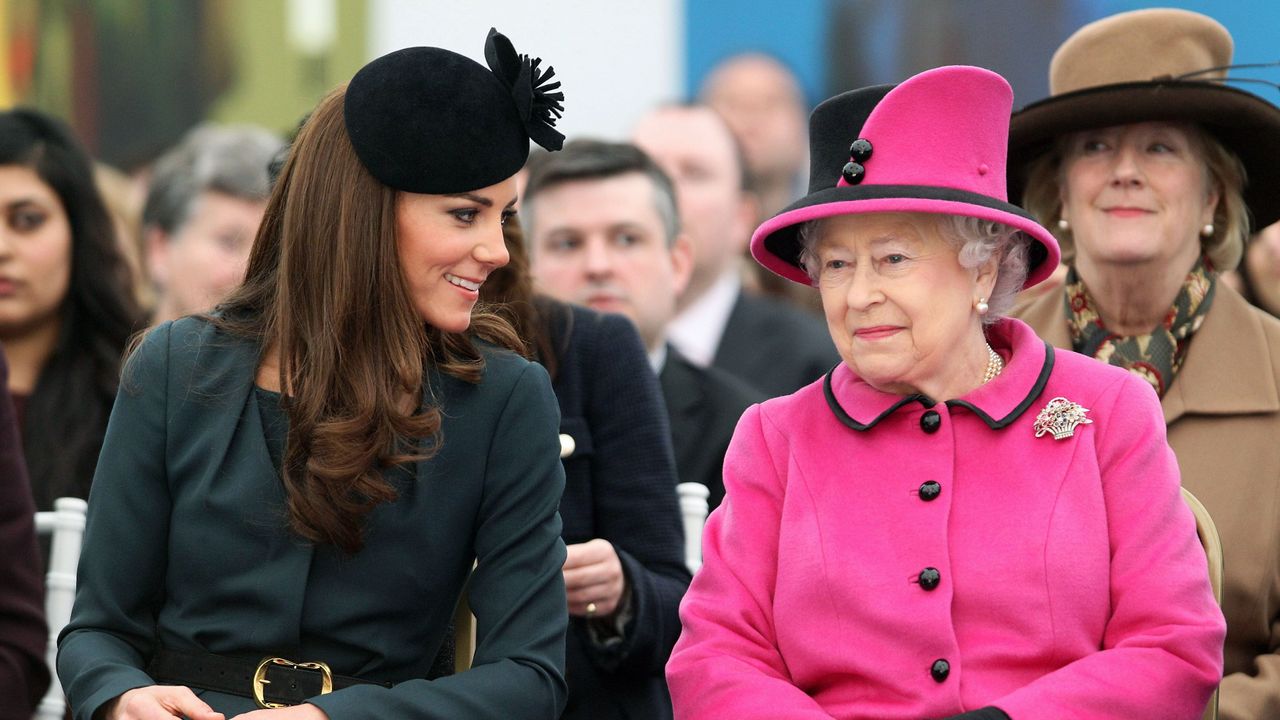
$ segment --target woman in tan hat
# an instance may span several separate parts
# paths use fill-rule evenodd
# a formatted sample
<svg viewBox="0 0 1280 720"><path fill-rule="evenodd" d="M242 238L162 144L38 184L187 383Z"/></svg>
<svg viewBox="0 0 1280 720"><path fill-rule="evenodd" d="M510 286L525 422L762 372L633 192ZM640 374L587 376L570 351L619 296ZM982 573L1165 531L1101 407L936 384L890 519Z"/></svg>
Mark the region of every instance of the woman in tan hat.
<svg viewBox="0 0 1280 720"><path fill-rule="evenodd" d="M1232 38L1222 26L1203 14L1158 8L1115 15L1082 28L1059 48L1050 66L1051 96L1014 114L1011 127L1010 192L1058 236L1069 269L1064 290L1036 298L1019 313L1045 340L1130 370L1150 382L1161 398L1170 443L1178 458L1184 485L1202 500L1216 521L1226 553L1222 606L1229 625L1220 702L1223 719L1280 717L1280 431L1280 322L1253 308L1216 276L1237 266L1251 229L1280 220L1280 109L1254 95L1221 84L1232 55Z"/></svg>

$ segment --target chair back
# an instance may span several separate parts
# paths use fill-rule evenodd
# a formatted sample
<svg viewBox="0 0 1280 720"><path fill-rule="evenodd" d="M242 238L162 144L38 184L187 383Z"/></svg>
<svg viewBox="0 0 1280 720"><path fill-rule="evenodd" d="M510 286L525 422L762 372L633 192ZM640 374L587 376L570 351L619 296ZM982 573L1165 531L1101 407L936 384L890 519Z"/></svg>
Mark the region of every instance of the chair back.
<svg viewBox="0 0 1280 720"><path fill-rule="evenodd" d="M702 533L708 513L708 505L709 489L700 482L681 482L677 486L685 539L685 561L691 573L696 573L702 565Z"/></svg>
<svg viewBox="0 0 1280 720"><path fill-rule="evenodd" d="M455 654L454 655L454 673L460 673L470 669L474 656L477 644L476 619L472 613L469 603L469 591L464 588L455 611L453 621Z"/></svg>
<svg viewBox="0 0 1280 720"><path fill-rule="evenodd" d="M56 662L58 636L70 620L76 586L76 574L86 521L87 503L79 498L64 497L55 500L53 511L37 512L35 518L37 533L51 536L51 550L46 582L45 611L50 635L47 652L47 660L52 677L49 689L37 708L34 720L63 720L66 713L66 701L57 675Z"/></svg>
<svg viewBox="0 0 1280 720"><path fill-rule="evenodd" d="M1183 487L1181 491L1184 500L1191 510L1196 522L1197 535L1205 551L1210 582L1215 599L1221 606L1222 598L1223 568L1223 549L1220 537L1215 524L1208 510L1190 491ZM1219 692L1216 688L1201 720L1218 720Z"/></svg>

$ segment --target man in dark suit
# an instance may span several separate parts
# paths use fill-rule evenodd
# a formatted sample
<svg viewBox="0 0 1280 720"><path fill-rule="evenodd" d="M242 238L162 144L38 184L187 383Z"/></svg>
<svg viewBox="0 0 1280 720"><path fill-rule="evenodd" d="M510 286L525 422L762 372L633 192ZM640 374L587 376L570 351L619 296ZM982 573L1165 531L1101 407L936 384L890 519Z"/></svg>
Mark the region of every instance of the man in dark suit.
<svg viewBox="0 0 1280 720"><path fill-rule="evenodd" d="M669 106L655 110L640 121L633 135L634 143L651 156L672 177L678 194L681 223L693 246L693 267L688 286L678 300L678 314L668 326L669 341L696 366L715 366L737 376L768 396L786 395L814 381L840 361L823 322L800 308L776 299L746 294L741 282L742 262L756 218L755 204L748 190L743 158L727 125L715 112L705 106Z"/></svg>
<svg viewBox="0 0 1280 720"><path fill-rule="evenodd" d="M763 394L722 370L693 365L666 341L666 328L676 311L677 298L685 290L692 272L693 253L687 236L681 233L673 183L652 160L632 144L576 141L557 154L541 157L532 164L521 211L528 231L532 271L540 289L556 298L606 312L623 313L636 324L662 388L668 411L679 480L700 482L709 486L711 507L717 506L724 493L721 472L723 457L739 416L749 404L763 399Z"/></svg>

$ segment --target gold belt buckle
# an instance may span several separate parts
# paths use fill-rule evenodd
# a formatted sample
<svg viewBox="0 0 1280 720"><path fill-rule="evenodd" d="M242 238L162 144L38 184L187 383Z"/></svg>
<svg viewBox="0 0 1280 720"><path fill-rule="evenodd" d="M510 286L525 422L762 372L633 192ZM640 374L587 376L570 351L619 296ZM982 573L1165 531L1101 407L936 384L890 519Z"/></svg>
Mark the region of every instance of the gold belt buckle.
<svg viewBox="0 0 1280 720"><path fill-rule="evenodd" d="M265 686L272 682L266 679L267 669L272 665L318 671L321 675L321 688L320 695L329 694L333 688L332 671L325 662L305 662L301 663L278 657L267 657L262 660L255 669L252 681L253 696L259 708L269 709L287 707L283 704L266 702L264 695Z"/></svg>

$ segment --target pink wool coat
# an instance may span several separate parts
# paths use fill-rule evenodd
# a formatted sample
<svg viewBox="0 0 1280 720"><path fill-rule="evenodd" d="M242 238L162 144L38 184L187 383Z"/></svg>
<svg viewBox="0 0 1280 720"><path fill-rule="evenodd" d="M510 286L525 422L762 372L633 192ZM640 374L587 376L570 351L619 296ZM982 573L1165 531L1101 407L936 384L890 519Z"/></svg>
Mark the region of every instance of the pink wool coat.
<svg viewBox="0 0 1280 720"><path fill-rule="evenodd" d="M704 563L680 606L683 631L666 669L677 719L835 718L879 720L938 718L994 704L1014 719L1198 719L1222 671L1225 622L1213 599L1192 516L1180 498L1178 469L1168 445L1158 399L1147 384L1126 372L1045 344L1020 320L1003 320L990 330L991 343L1008 361L1002 375L962 398L938 405L921 396L900 397L876 391L841 365L827 380L749 409L739 424L725 461L726 500L708 522L703 540ZM1085 407L1092 424L1078 426L1070 438L1034 437L1035 416L1058 395Z"/></svg>

